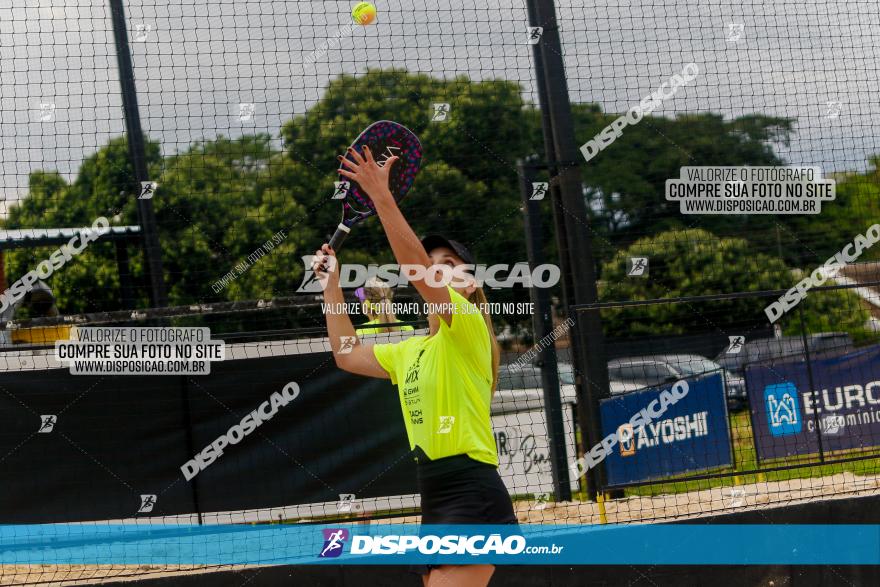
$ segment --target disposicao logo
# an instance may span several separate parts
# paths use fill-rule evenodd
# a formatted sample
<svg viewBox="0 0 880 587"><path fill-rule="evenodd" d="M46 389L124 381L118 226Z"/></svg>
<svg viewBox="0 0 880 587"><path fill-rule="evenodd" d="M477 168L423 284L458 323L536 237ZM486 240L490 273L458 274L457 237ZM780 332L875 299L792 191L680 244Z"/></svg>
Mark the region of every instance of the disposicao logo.
<svg viewBox="0 0 880 587"><path fill-rule="evenodd" d="M325 540L321 551L318 556L321 558L337 558L342 554L344 545L349 537L349 529L321 529Z"/></svg>

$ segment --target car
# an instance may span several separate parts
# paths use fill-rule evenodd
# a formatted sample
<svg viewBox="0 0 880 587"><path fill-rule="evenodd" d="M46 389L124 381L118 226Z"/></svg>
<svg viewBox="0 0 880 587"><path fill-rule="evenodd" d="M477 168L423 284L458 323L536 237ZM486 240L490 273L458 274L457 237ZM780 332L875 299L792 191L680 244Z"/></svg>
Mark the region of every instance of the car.
<svg viewBox="0 0 880 587"><path fill-rule="evenodd" d="M747 399L744 377L731 372L718 363L700 355L692 354L662 354L647 356L625 357L612 360L608 363L609 377L622 382L637 384L642 388L654 387L684 379L721 371L725 393L729 409L736 410L745 407Z"/></svg>
<svg viewBox="0 0 880 587"><path fill-rule="evenodd" d="M639 389L639 385L625 382L609 377L609 391L612 396L618 395ZM558 368L559 378L561 384L575 386L575 380L574 367L569 363L559 363Z"/></svg>
<svg viewBox="0 0 880 587"><path fill-rule="evenodd" d="M542 386L542 368L533 364L529 364L519 367L515 367L511 365L503 365L499 367L498 390L508 395L514 392L540 390ZM557 367L562 400L575 403L576 395L574 371L573 366L566 362L560 362ZM636 384L609 379L610 395L617 395L642 388L642 386Z"/></svg>
<svg viewBox="0 0 880 587"><path fill-rule="evenodd" d="M522 365L503 365L499 366L497 391L492 398L491 412L493 416L500 415L510 412L518 412L544 408L544 397L541 368L532 364ZM573 386L564 384L560 376L560 395L562 403L576 403L576 394Z"/></svg>
<svg viewBox="0 0 880 587"><path fill-rule="evenodd" d="M746 341L738 352L734 353L725 348L714 360L736 376L743 378L745 367L751 364L773 364L804 360L806 356L803 336L783 336L782 337L757 339ZM811 359L830 357L848 353L855 349L850 335L844 332L814 333L807 336L807 348Z"/></svg>

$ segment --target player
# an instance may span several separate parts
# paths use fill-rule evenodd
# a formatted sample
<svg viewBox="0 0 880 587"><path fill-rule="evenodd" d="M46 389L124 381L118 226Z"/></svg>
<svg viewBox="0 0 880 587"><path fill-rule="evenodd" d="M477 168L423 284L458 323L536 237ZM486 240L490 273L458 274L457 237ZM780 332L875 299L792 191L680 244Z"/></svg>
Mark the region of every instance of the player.
<svg viewBox="0 0 880 587"><path fill-rule="evenodd" d="M394 324L399 322L392 308L393 290L381 279L375 277L368 280L363 287L356 290L355 295L362 303L363 312L370 319L361 326L376 324ZM357 334L375 334L391 332L396 330L405 331L414 331L412 326L405 325L403 326L393 326L368 328L358 327Z"/></svg>
<svg viewBox="0 0 880 587"><path fill-rule="evenodd" d="M416 458L423 524L513 524L517 523L510 497L497 471L498 461L490 419L490 404L497 382L499 351L483 291L469 273L454 278L448 285L441 285L443 269L475 263L469 251L459 243L435 234L419 241L388 190L388 174L397 158L392 156L382 168L377 164L366 147L363 156L350 149L353 160L344 162L343 175L357 182L373 201L398 264L425 267L424 275L409 279L429 307L429 334L390 344L363 344L357 340L350 352L339 353L341 339L354 337L354 328L347 314L327 314L328 333L336 364L344 370L361 375L390 379L396 384L410 444ZM494 571L494 565L440 566L417 567L426 586L481 587L487 585ZM344 307L338 272L323 268L339 266L327 260L336 254L326 243L317 253L313 269L324 286L324 298L327 305Z"/></svg>

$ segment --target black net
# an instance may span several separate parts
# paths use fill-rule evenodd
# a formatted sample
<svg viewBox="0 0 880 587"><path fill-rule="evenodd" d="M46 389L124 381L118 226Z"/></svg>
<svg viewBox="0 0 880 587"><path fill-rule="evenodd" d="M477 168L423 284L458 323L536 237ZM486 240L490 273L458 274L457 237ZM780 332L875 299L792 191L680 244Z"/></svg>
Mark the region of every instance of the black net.
<svg viewBox="0 0 880 587"><path fill-rule="evenodd" d="M375 22L361 25L351 19L352 2L242 0L175 3L116 2L36 3L0 9L0 105L3 289L0 455L11 482L4 484L0 523L29 523L131 520L187 524L419 520L415 469L394 385L344 372L333 362L323 296L309 284L309 255L330 238L340 221L338 157L371 122L391 119L413 130L425 148L421 171L400 208L418 236L440 232L464 244L482 266L505 265L484 284L502 363L490 412L501 476L521 522L586 524L665 520L767 507L875 490L880 433L878 347L880 340L880 184L875 127L877 72L871 58L878 30L866 3L584 5L557 1L555 19L523 2L378 2ZM428 318L416 289L395 286L378 301L356 291L396 259L378 218L353 226L338 259L351 268L342 290L361 343L392 342L427 333ZM82 340L98 328L203 329L225 345L225 358L156 372L121 374L92 355L80 367L57 358L56 341ZM169 572L177 567L108 566L104 569L9 567L1 572L20 583ZM195 458L213 443L294 382L301 391L219 456ZM581 340L583 356L571 350L579 327L596 316L605 339ZM567 91L572 118L566 127L544 102ZM584 274L571 268L584 258L595 271L597 298L584 298ZM571 225L573 201L585 208L586 221ZM578 174L573 200L562 193L572 172ZM575 153L565 153L561 137L574 135ZM552 62L561 57L566 80L553 73ZM592 245L579 251L573 228Z"/></svg>

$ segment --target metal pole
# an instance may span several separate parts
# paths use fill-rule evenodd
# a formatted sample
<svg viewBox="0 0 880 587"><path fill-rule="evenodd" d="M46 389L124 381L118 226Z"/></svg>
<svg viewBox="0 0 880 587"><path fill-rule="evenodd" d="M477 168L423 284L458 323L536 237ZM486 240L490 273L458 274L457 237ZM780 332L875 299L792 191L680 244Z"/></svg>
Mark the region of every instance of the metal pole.
<svg viewBox="0 0 880 587"><path fill-rule="evenodd" d="M544 344L540 352L542 383L544 394L544 408L548 431L553 484L556 501L571 501L571 491L565 439L565 433L559 383L557 356L555 344ZM524 205L524 224L528 258L532 270L543 263L540 201L531 199L534 176L534 168L519 160L517 167L522 187L521 191ZM552 309L547 288L530 287L529 291L535 310L532 318L535 341L541 341L553 331Z"/></svg>
<svg viewBox="0 0 880 587"><path fill-rule="evenodd" d="M550 174L550 188L552 199L552 212L554 221L556 241L559 254L560 266L562 277L562 296L563 304L566 309L574 303L572 273L569 261L568 241L566 235L564 220L565 211L562 201L558 182L556 180L559 173L551 118L548 104L549 100L542 57L543 46L538 43L533 45L533 59L537 83L536 88L539 100L542 133L545 150L545 158ZM530 26L539 26L537 14L533 1L528 1L527 6Z"/></svg>
<svg viewBox="0 0 880 587"><path fill-rule="evenodd" d="M819 407L820 393L815 384L813 371L806 326L803 313L803 304L798 304L798 312L801 328L801 333L807 369L808 380L810 387L814 407L813 414L814 424L816 431L820 462L822 464L825 460L823 444L822 433L818 414L821 410Z"/></svg>
<svg viewBox="0 0 880 587"><path fill-rule="evenodd" d="M530 25L543 27L541 38L534 48L542 69L536 69L538 85L546 87L542 109L547 111L552 134L555 155L560 168L555 180L559 187L560 201L564 208L563 223L557 223L557 231L563 225L568 245L568 259L572 281L574 303L595 303L598 299L593 258L593 248L579 168L580 154L575 142L569 97L553 0L528 0ZM579 412L586 450L598 443L602 434L598 400L609 395L607 367L604 350L604 338L599 311L585 311L579 313L572 331L573 361L580 371L578 379ZM598 488L604 485L604 465L600 464L593 475L587 475L589 495L595 498Z"/></svg>
<svg viewBox="0 0 880 587"><path fill-rule="evenodd" d="M136 179L135 193L140 195L142 182L150 181L145 159L144 139L140 121L136 91L122 0L109 0L118 64L128 148ZM152 199L143 199L137 198L138 217L142 232L145 261L145 270L150 286L150 299L152 307L163 307L167 305L167 296L163 273L161 251L152 203Z"/></svg>
<svg viewBox="0 0 880 587"><path fill-rule="evenodd" d="M546 164L550 177L551 207L562 281L561 294L565 317L576 319L570 308L575 303L573 279L573 273L569 257L569 248L564 219L565 211L557 179L559 174L552 121L550 115L548 93L542 55L543 48L540 42L533 45L533 60L536 78L536 89L538 96ZM582 447L587 444L588 429L585 424L589 419L585 405L578 394L579 398L572 411L581 433L580 442L576 443L574 456L578 456ZM576 336L573 332L570 336L569 354L578 385L581 379L579 374L583 372L582 363L578 357L578 346ZM586 488L589 498L596 499L596 485L591 475L578 484ZM530 0L527 4L528 15L531 26L540 26L535 5Z"/></svg>
<svg viewBox="0 0 880 587"><path fill-rule="evenodd" d="M188 389L187 377L179 377L180 386L181 410L183 418L182 426L185 433L186 454L190 455L195 454L194 430L193 425L190 395ZM190 486L193 503L193 508L197 516L198 525L203 525L203 519L201 511L199 485L199 480L195 477L190 480Z"/></svg>

